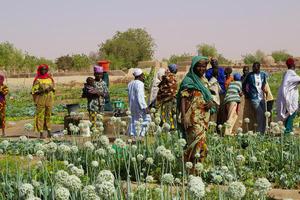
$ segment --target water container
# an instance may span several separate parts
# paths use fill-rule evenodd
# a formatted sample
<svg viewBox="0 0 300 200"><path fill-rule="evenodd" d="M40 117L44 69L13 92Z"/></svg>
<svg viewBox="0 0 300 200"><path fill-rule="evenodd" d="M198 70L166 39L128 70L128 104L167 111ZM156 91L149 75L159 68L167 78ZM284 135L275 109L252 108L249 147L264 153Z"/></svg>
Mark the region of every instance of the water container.
<svg viewBox="0 0 300 200"><path fill-rule="evenodd" d="M109 70L110 61L106 60L100 60L99 62L98 60L98 65L103 67L104 72L108 72Z"/></svg>

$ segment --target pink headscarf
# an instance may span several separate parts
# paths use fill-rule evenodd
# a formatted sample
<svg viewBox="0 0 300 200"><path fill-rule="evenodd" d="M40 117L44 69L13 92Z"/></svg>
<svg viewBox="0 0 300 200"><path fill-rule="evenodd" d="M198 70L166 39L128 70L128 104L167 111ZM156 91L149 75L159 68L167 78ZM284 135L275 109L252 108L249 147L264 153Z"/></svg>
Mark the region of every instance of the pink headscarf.
<svg viewBox="0 0 300 200"><path fill-rule="evenodd" d="M94 73L103 73L104 71L103 72L103 67L96 65L94 67Z"/></svg>

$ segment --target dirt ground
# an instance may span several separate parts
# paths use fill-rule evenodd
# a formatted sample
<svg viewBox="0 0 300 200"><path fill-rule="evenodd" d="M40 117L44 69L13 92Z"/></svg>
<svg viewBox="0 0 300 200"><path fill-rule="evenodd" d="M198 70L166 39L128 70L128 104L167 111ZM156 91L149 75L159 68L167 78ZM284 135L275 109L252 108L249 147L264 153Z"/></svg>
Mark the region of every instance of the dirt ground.
<svg viewBox="0 0 300 200"><path fill-rule="evenodd" d="M30 87L32 86L33 78L7 78L5 84L7 84L10 89L13 90L14 90L26 87ZM72 82L84 83L86 80L87 76L86 75L84 76L68 76L58 77L54 77L54 80L56 84L64 84ZM110 82L113 82L119 79L125 78L122 76L110 76ZM92 76L93 76L93 74L89 75Z"/></svg>

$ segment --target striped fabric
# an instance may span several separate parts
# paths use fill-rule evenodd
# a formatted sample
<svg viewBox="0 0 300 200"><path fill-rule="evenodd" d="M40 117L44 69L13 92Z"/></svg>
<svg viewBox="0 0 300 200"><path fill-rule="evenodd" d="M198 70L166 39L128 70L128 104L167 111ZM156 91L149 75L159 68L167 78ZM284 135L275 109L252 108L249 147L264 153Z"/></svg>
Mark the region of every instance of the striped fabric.
<svg viewBox="0 0 300 200"><path fill-rule="evenodd" d="M229 86L226 92L226 95L224 101L225 104L231 102L240 102L240 97L239 93L240 93L242 89L242 85L241 81L232 81Z"/></svg>

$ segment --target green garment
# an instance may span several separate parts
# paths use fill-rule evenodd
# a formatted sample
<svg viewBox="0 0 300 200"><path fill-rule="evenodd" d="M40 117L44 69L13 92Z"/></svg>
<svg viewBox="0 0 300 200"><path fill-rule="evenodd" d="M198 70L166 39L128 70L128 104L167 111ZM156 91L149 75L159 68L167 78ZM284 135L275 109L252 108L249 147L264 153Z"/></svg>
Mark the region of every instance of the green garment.
<svg viewBox="0 0 300 200"><path fill-rule="evenodd" d="M196 63L202 60L208 60L208 58L203 56L194 56L192 60L192 63L188 73L186 75L182 82L181 82L179 90L177 94L177 108L179 109L181 104L181 100L180 95L183 89L192 89L200 91L203 96L203 97L206 102L212 101L212 96L208 88L205 87L198 76L195 74L193 69L194 69ZM214 108L213 109L212 107L211 112L214 112Z"/></svg>
<svg viewBox="0 0 300 200"><path fill-rule="evenodd" d="M285 132L285 134L288 134L292 132L293 130L293 123L295 116L296 118L297 113L295 112L291 115L289 115L285 122L285 129L286 127Z"/></svg>

